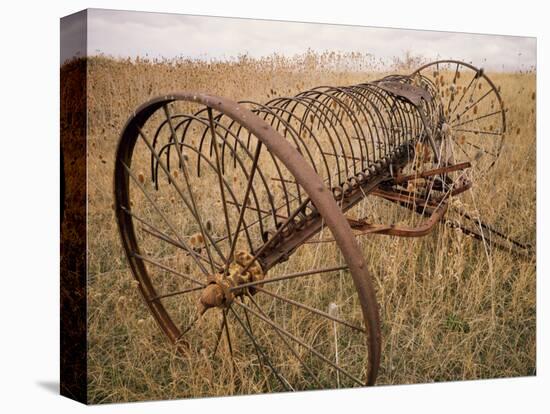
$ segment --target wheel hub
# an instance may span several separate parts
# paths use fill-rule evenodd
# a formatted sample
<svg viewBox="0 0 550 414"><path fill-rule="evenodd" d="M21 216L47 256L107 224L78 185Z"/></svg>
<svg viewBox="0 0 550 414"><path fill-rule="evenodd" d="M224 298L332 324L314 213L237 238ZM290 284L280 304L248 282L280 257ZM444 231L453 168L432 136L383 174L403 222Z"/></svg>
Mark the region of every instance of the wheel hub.
<svg viewBox="0 0 550 414"><path fill-rule="evenodd" d="M236 251L233 262L228 266L226 274L220 272L207 276L207 285L202 292L199 301L199 306L201 313L205 312L207 309L215 307L222 308L228 308L236 297L244 295L246 293L254 294L256 289L252 286L240 288L238 286L247 283L260 281L264 279L265 275L258 261L254 259L253 255L245 251Z"/></svg>

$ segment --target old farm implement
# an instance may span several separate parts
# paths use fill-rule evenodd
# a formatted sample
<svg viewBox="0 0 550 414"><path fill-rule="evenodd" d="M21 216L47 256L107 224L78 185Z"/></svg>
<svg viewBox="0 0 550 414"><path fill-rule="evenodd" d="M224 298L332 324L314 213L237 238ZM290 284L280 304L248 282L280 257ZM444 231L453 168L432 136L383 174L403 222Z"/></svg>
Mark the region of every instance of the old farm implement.
<svg viewBox="0 0 550 414"><path fill-rule="evenodd" d="M221 371L232 371L236 379L245 377L272 391L375 384L380 361L381 341L379 313L373 281L368 271L368 259L362 253L359 236L378 234L409 237L425 236L439 223L447 223L483 241L487 247L495 246L526 255L531 247L512 240L467 211L460 211L461 222L445 220L452 198L470 189L475 180L486 175L502 152L505 130L505 109L498 89L482 70L458 61L438 61L421 67L410 75L394 75L372 82L342 87L320 86L291 97L274 98L264 104L248 101L234 102L226 98L195 92L175 93L150 100L135 111L122 132L116 156L115 179L115 209L122 242L138 286L153 317L171 342L187 357L205 358ZM410 225L375 222L368 211L374 197L410 210Z"/></svg>

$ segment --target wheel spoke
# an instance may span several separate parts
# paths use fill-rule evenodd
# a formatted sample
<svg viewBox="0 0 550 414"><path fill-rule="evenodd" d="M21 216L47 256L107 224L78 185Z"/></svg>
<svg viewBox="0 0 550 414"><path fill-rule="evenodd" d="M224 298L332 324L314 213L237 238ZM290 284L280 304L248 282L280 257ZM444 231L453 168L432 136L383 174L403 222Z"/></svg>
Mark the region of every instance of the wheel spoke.
<svg viewBox="0 0 550 414"><path fill-rule="evenodd" d="M477 145L470 142L466 140L465 139L465 144L469 145L475 148L480 151L482 151L489 155L490 155L495 158L497 158L497 155L491 152L486 150L487 149L482 148Z"/></svg>
<svg viewBox="0 0 550 414"><path fill-rule="evenodd" d="M268 295L295 306L304 309L321 316L356 330L363 333L367 331L363 328L352 324L346 321L331 315L330 314L297 301L287 298L276 293L262 288L257 286L255 289Z"/></svg>
<svg viewBox="0 0 550 414"><path fill-rule="evenodd" d="M264 351L258 345L253 335L248 330L244 323L235 310L231 306L229 309L233 314L239 323L246 334L254 345L255 345L270 368L272 372L277 379L285 389L287 391L294 391L294 388L290 384L279 372L273 365L270 358L266 355Z"/></svg>
<svg viewBox="0 0 550 414"><path fill-rule="evenodd" d="M231 290L236 290L264 284L276 282L305 276L337 271L349 269L347 265L344 266L342 266L327 268L317 269L289 274L261 280L249 282L237 285L229 289Z"/></svg>
<svg viewBox="0 0 550 414"><path fill-rule="evenodd" d="M257 219L251 223L243 226L243 227L239 232L239 234L249 228L260 222L262 220L266 218L271 217L272 213L270 212L269 211L269 215L265 215L259 219ZM284 203L274 209L274 213L286 207L286 203ZM215 243L218 243L227 239L228 239L228 236L226 235L215 240ZM234 204L240 206L242 205L235 203L231 201L228 201L229 204ZM255 208L251 207L245 207L249 209L255 210ZM279 216L282 218L287 219L287 217L285 216ZM290 200L294 202L294 199Z"/></svg>
<svg viewBox="0 0 550 414"><path fill-rule="evenodd" d="M500 132L496 132L481 130L462 129L457 129L454 129L455 131L472 133L477 134L494 135L499 136L503 134Z"/></svg>
<svg viewBox="0 0 550 414"><path fill-rule="evenodd" d="M124 212L132 217L147 227L142 227L143 231L153 236L163 240L187 252L187 256L191 254L187 247L170 237L166 234L147 221L143 219L124 206L121 206L121 208ZM209 264L208 259L201 255L195 252L196 256L204 261ZM219 263L215 262L217 266L221 269L222 267Z"/></svg>
<svg viewBox="0 0 550 414"><path fill-rule="evenodd" d="M500 110L484 115L480 116L476 118L464 121L457 124L456 123L452 123L451 126L457 128L455 127L461 126L486 118L500 114L504 111L501 110Z"/></svg>
<svg viewBox="0 0 550 414"><path fill-rule="evenodd" d="M454 89L453 91L452 89L450 98L448 101L447 109L447 113L449 113L451 104L451 101L454 99L455 93ZM455 73L453 78L452 85L454 85L455 88L456 86L456 82L457 76L459 69L459 63L457 63L456 66Z"/></svg>
<svg viewBox="0 0 550 414"><path fill-rule="evenodd" d="M182 245L177 241L162 233L156 232L158 231L148 229L144 227L143 226L142 230L147 233L170 244L183 250L187 251L187 255L191 254L186 250L185 246ZM202 259L206 264L209 264L209 260L205 257L200 254L196 253L198 257ZM214 262L219 269L223 268L220 264L215 261Z"/></svg>
<svg viewBox="0 0 550 414"><path fill-rule="evenodd" d="M269 211L263 209L259 209L255 207L251 206L244 206L241 204L228 200L227 203L233 205L237 206L239 209L243 208L254 211L259 212L265 215L260 219L262 220L265 218L271 217L273 213ZM287 217L279 214L275 214L276 217L286 221ZM252 224L255 224L261 220L257 220L257 221Z"/></svg>
<svg viewBox="0 0 550 414"><path fill-rule="evenodd" d="M201 318L204 314L204 310L203 312L197 312L194 318L188 325L180 334L176 340L176 343L180 341L183 337L186 334L192 329Z"/></svg>
<svg viewBox="0 0 550 414"><path fill-rule="evenodd" d="M176 191L180 197L195 219L195 220L200 221L194 210L191 204L184 195L182 191L177 184L175 178L172 174L167 166L161 159L159 154L155 150L148 139L143 131L139 127L138 129L139 135L145 143L149 149L151 153L161 167L176 190ZM224 263L225 261L223 254L217 245L217 241L213 240L209 232L206 232L206 235L211 244L213 245ZM176 142L174 146L179 148ZM205 243L206 246L206 240Z"/></svg>
<svg viewBox="0 0 550 414"><path fill-rule="evenodd" d="M319 358L332 367L337 370L350 379L361 386L366 384L348 372L337 365L314 348L310 345L306 343L301 339L297 337L278 325L269 318L262 315L244 304L239 302L235 302L240 306L249 310L249 312L257 317L262 320L273 328L307 349Z"/></svg>
<svg viewBox="0 0 550 414"><path fill-rule="evenodd" d="M314 244L331 243L336 242L336 240L332 238L327 238L327 239L309 240L304 243L307 244Z"/></svg>
<svg viewBox="0 0 550 414"><path fill-rule="evenodd" d="M311 369L300 356L296 350L292 347L288 341L278 330L274 330L278 336L281 340L286 346L314 380L321 389L322 385L316 376ZM251 295L247 295L250 300L262 315L267 318L267 316ZM246 308L243 311L248 312Z"/></svg>
<svg viewBox="0 0 550 414"><path fill-rule="evenodd" d="M437 90L437 94L440 95L441 95L441 91L438 79L436 78L436 82L434 82L436 86ZM439 63L436 63L436 70L437 76L440 76Z"/></svg>
<svg viewBox="0 0 550 414"><path fill-rule="evenodd" d="M203 289L205 288L203 286L199 286L197 287L189 288L174 292L158 295L148 300L151 302L156 301L157 301L161 299L175 296L179 295L183 295L192 292Z"/></svg>
<svg viewBox="0 0 550 414"><path fill-rule="evenodd" d="M254 333L247 310L245 309L244 308L245 320L248 328L252 336L256 336ZM255 351L262 371L263 373L264 368L262 360L260 356L259 350L257 345L255 342L254 345ZM242 301L242 296L241 299Z"/></svg>
<svg viewBox="0 0 550 414"><path fill-rule="evenodd" d="M486 93L475 102L468 106L463 112L456 116L455 120L460 120L460 119L464 114L477 105L487 96L492 92L493 92L493 89L489 89Z"/></svg>
<svg viewBox="0 0 550 414"><path fill-rule="evenodd" d="M235 367L235 365L233 349L230 332L229 331L229 327L227 321L227 315L225 309L224 310L223 314L224 324L224 329L228 346L229 349L233 367Z"/></svg>
<svg viewBox="0 0 550 414"><path fill-rule="evenodd" d="M228 260L226 262L226 267L228 267L230 263L234 258L234 252L235 250L239 232L244 219L245 211L249 198L255 173L257 169L259 157L261 150L262 146L262 142L258 140L253 162L249 176L241 209L234 236L232 242L230 252L228 256Z"/></svg>
<svg viewBox="0 0 550 414"><path fill-rule="evenodd" d="M217 143L212 112L212 107L207 107L211 135L212 145L214 146L214 150L216 159L216 163L217 173L221 196L221 201L224 213L226 228L229 243L230 247L232 245L231 232L229 217L226 203L225 190L223 183L222 172L222 167L220 162L219 149Z"/></svg>
<svg viewBox="0 0 550 414"><path fill-rule="evenodd" d="M183 240L174 226L168 219L154 201L151 196L140 183L131 170L125 163L121 161L122 164L133 181L138 187L153 206L157 212L162 218L176 236L178 240L186 249L190 253L201 270L206 274L208 274L208 272L199 259L194 251L188 247L184 240Z"/></svg>
<svg viewBox="0 0 550 414"><path fill-rule="evenodd" d="M466 158L466 159L470 160L472 158L471 155L466 152L462 145L457 142L454 137L451 136L451 139L461 151L465 154Z"/></svg>
<svg viewBox="0 0 550 414"><path fill-rule="evenodd" d="M449 119L451 118L454 113L458 108L462 102L467 92L470 88L473 83L477 78L477 72L476 72L473 77L470 81L467 87L463 89L463 93L462 93L461 97L449 115Z"/></svg>
<svg viewBox="0 0 550 414"><path fill-rule="evenodd" d="M137 253L134 253L133 256L139 259L156 266L168 272L172 273L176 275L184 278L192 282L201 286L201 287L205 287L207 285L204 283L194 279L189 276L179 272L153 259L146 256L141 255Z"/></svg>
<svg viewBox="0 0 550 414"><path fill-rule="evenodd" d="M221 324L220 327L217 332L216 337L215 345L213 351L211 355L212 360L215 356L221 340L221 337L224 331L224 329L226 322L226 309L223 309L222 312Z"/></svg>
<svg viewBox="0 0 550 414"><path fill-rule="evenodd" d="M477 86L480 78L479 73L476 72L475 79L472 85L474 86L470 89L469 97L467 100L467 102L471 102L476 91ZM465 109L467 110L475 105L470 105ZM457 115L457 118L460 118L464 113L464 112L461 114Z"/></svg>
<svg viewBox="0 0 550 414"><path fill-rule="evenodd" d="M163 109L169 125L175 149L179 159L181 168L183 172L184 177L195 216L198 223L201 234L203 238L206 250L211 266L212 273L215 273L215 267L209 245L207 242L208 237L207 237L201 217L197 207L193 190L191 186L189 174L187 167L187 163L184 159L178 142L177 137L167 105L163 105ZM225 259L220 250L218 253L225 263Z"/></svg>

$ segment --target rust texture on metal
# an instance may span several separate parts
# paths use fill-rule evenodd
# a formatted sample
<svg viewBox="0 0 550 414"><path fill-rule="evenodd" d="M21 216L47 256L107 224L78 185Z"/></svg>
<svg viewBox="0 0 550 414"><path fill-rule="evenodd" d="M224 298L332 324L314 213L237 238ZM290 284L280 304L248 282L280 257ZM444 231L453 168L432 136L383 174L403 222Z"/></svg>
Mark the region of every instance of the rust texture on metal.
<svg viewBox="0 0 550 414"><path fill-rule="evenodd" d="M440 221L461 229L498 247L526 251L530 249L478 220L469 219L478 229L445 220L451 198L471 188L472 178L488 171L496 161L502 147L505 128L505 113L499 91L482 70L458 61L440 61L423 66L410 75L393 75L376 81L349 86L320 86L289 97L274 98L264 104L248 101L235 102L223 97L197 92L180 92L155 98L139 107L125 125L117 148L114 182L116 216L125 253L146 303L164 333L173 343L187 343L186 333L205 312L217 309L223 314L223 326L229 343L228 318L232 315L254 345L260 361L269 361L258 344L248 320L250 314L269 325L279 337L305 347L340 375L355 383L374 385L380 364L381 340L379 312L374 285L356 237L371 234L416 237L427 235ZM267 290L270 283L345 270L351 275L365 325L356 329L364 334L368 352L365 378L359 379L268 318L253 296L268 295L354 329L356 324ZM302 245L334 241L344 264L272 277L270 271L289 259ZM379 197L428 217L416 226L371 223L368 218L352 218L344 215L368 197ZM138 232L179 249L194 262L199 276L172 268L147 254ZM177 324L162 299L199 291L200 296L196 319L185 330ZM153 192L172 186L182 205L174 214L187 215L195 232L191 237L183 236ZM185 278L192 284L182 291L159 293L150 273L152 266ZM200 207L203 196L211 196L224 226L213 232ZM131 186L158 216L161 224L151 223L132 206ZM152 188L146 187L144 178L131 167L145 158L149 167ZM486 96L491 96L491 113L468 116ZM473 129L478 119L495 119L496 127L487 130ZM196 183L211 173L218 190L202 187ZM488 92L476 101L468 93L483 83ZM273 364L267 364L284 389L292 389ZM471 81L461 89L454 86L457 78L470 75ZM445 64L452 80L448 87L440 74ZM300 358L305 370L319 383L310 367ZM324 228L329 230L333 238L321 239ZM476 141L471 137L488 136L484 141ZM137 155L138 145L146 156ZM465 98L466 110L459 106ZM452 132L461 134L457 142Z"/></svg>
<svg viewBox="0 0 550 414"><path fill-rule="evenodd" d="M377 86L386 91L394 95L405 99L412 104L416 106L420 105L423 99L424 101L429 102L433 99L429 92L425 89L421 87L402 82L396 81L381 81L377 82Z"/></svg>

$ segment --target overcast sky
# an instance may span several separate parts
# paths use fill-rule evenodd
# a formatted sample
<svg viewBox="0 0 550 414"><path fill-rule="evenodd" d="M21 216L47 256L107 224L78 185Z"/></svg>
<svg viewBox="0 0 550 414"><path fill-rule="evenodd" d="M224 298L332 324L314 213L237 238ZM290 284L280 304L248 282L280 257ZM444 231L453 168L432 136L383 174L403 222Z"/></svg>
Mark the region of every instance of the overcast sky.
<svg viewBox="0 0 550 414"><path fill-rule="evenodd" d="M224 59L247 53L255 58L276 53L290 56L304 52L309 48L317 52L334 51L370 53L375 57L389 61L394 57L401 57L408 51L430 59L443 58L454 58L471 62L476 65L492 69L507 70L528 69L536 64L536 38L508 36L470 34L351 26L196 16L173 14L89 9L88 14L88 55L101 53L118 57L130 57L143 56L168 58L177 56ZM70 25L62 25L61 36L66 45L71 45L70 38L74 38L74 30L69 30ZM70 46L61 55L62 62L74 53Z"/></svg>

